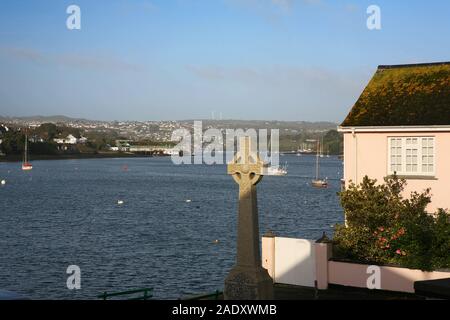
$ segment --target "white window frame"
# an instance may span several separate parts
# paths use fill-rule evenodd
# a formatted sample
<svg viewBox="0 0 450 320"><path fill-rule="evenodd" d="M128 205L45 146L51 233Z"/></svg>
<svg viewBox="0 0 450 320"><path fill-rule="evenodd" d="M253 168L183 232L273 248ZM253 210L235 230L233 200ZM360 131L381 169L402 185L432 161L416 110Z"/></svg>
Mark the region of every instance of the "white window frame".
<svg viewBox="0 0 450 320"><path fill-rule="evenodd" d="M388 146L388 154L387 169L388 175L392 175L395 173L399 176L415 176L434 177L436 173L436 140L434 136L391 136L387 138ZM411 155L412 156L417 156L417 171L407 171L407 139L417 139L417 154ZM392 147L392 140L396 139L401 140L401 163L400 161L401 170L392 171ZM427 162L427 164L431 164L434 170L430 171L423 171L423 156L432 156L432 162ZM423 139L431 139L432 143L432 154L424 154L423 152L424 144Z"/></svg>

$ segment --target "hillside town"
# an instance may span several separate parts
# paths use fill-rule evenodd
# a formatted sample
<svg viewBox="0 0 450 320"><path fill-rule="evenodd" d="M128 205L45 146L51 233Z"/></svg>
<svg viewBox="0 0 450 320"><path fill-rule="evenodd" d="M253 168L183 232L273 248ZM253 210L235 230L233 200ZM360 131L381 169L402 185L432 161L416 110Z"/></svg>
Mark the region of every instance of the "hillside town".
<svg viewBox="0 0 450 320"><path fill-rule="evenodd" d="M173 132L179 129L184 129L190 132L194 131L194 120L170 121L103 121L76 119L60 116L54 117L31 117L27 118L11 117L0 117L0 149L1 155L17 155L23 152L24 139L26 135L30 145L30 153L38 155L119 153L170 155L176 142L171 140ZM202 120L203 131L213 128L218 129L224 134L227 129L278 129L280 133L280 152L300 152L310 153L314 151L314 140L321 139L324 146L323 152L329 154L342 154L342 136L336 131L337 125L329 122L319 122L315 123L307 122L224 120Z"/></svg>

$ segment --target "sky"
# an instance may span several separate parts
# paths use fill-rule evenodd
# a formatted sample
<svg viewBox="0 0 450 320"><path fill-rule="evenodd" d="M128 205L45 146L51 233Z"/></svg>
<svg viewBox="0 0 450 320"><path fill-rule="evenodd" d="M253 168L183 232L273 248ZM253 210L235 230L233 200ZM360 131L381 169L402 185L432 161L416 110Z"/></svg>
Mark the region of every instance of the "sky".
<svg viewBox="0 0 450 320"><path fill-rule="evenodd" d="M445 0L213 0L0 0L0 116L64 115L72 117L102 120L168 120L221 118L232 119L323 121L341 122L379 65L450 61L450 1ZM367 8L373 3L381 8L381 30L368 30L367 25ZM69 30L66 25L68 6L73 4L81 8L81 30Z"/></svg>

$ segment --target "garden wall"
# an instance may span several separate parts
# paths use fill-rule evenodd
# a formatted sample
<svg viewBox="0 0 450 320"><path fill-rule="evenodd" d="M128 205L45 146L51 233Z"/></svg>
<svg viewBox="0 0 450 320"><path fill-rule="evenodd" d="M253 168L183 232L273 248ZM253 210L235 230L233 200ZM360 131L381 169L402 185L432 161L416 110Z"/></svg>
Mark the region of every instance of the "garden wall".
<svg viewBox="0 0 450 320"><path fill-rule="evenodd" d="M313 242L309 240L299 239L279 238L272 235L262 237L262 253L263 267L267 269L269 273L276 283L307 286L313 287L316 282L318 290L326 290L330 284L362 288L366 288L369 277L373 276L373 270L369 269L370 265L336 261L332 261L332 244L327 242ZM397 267L379 266L380 284L379 290L414 293L414 282L418 281L450 278L450 272L443 272L439 271L429 272Z"/></svg>

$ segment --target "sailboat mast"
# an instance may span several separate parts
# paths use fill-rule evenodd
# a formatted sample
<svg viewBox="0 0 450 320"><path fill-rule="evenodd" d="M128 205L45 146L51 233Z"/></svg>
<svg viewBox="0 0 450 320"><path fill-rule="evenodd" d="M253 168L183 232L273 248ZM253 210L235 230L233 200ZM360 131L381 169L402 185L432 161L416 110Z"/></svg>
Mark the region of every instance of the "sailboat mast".
<svg viewBox="0 0 450 320"><path fill-rule="evenodd" d="M25 146L24 161L25 164L28 163L27 155L28 153L28 141L27 134L25 134Z"/></svg>
<svg viewBox="0 0 450 320"><path fill-rule="evenodd" d="M324 154L323 145L324 147L323 141L324 139L322 135L321 142L321 146L320 151L321 149L321 156L322 158Z"/></svg>
<svg viewBox="0 0 450 320"><path fill-rule="evenodd" d="M316 160L316 180L320 179L319 178L319 151L320 143L318 139L317 143L317 147Z"/></svg>

